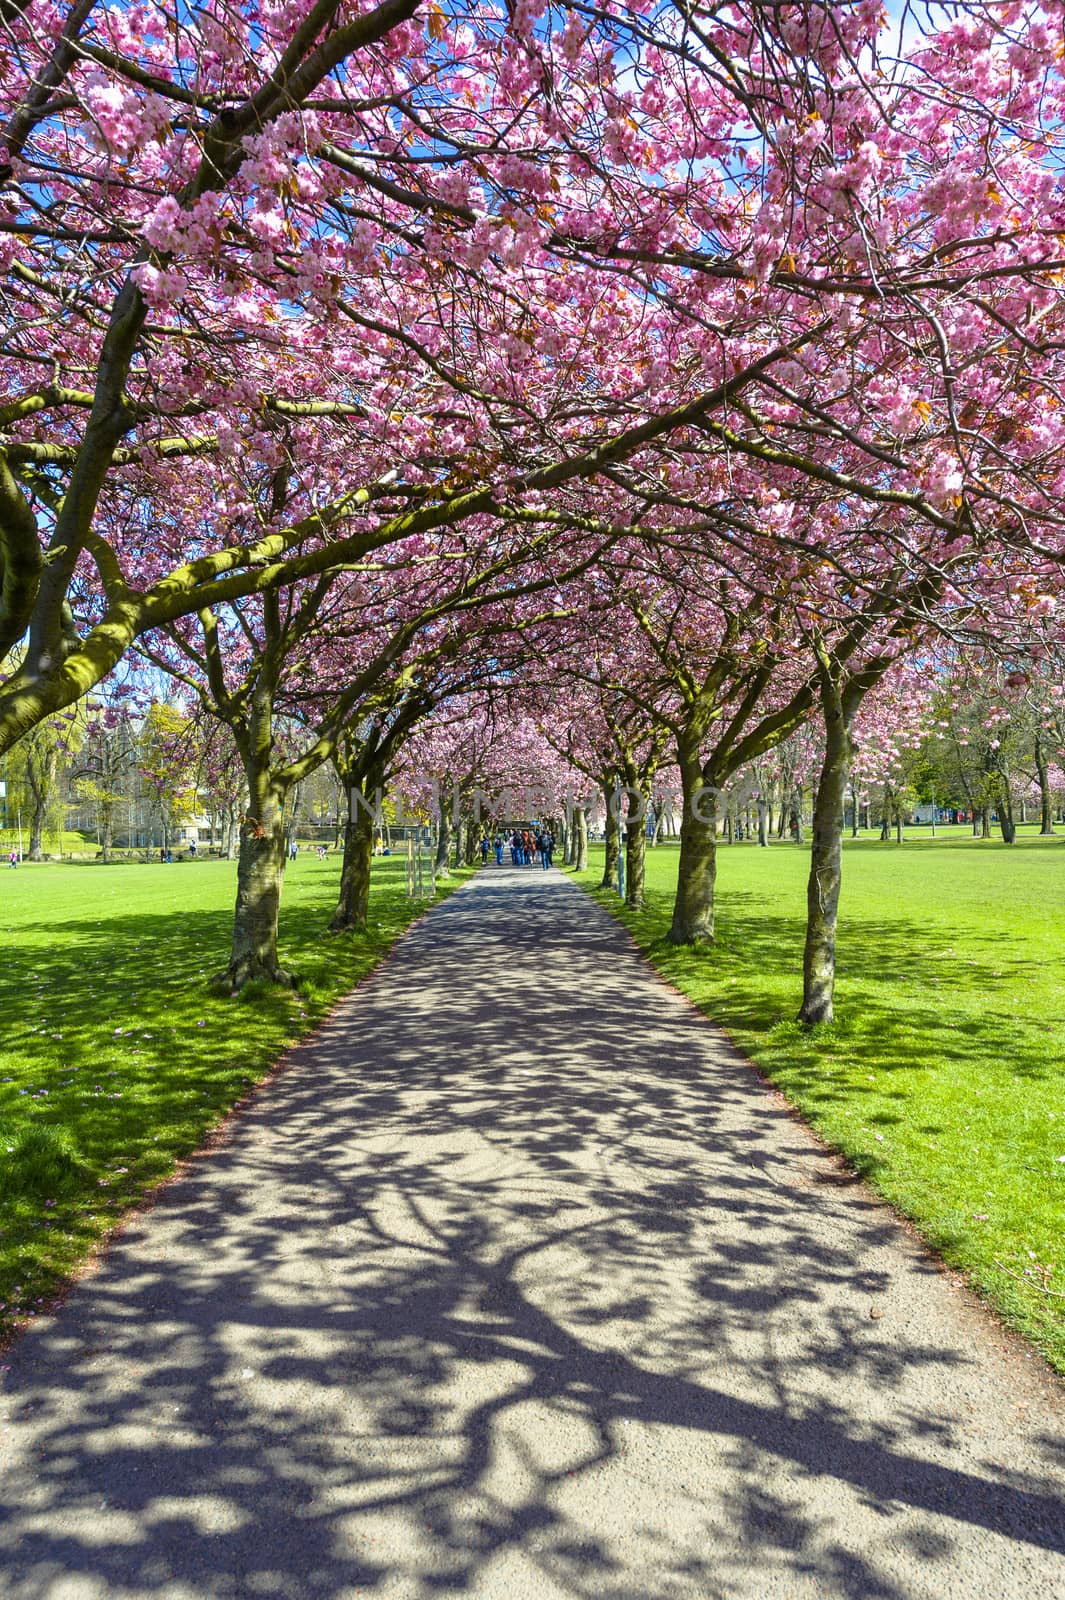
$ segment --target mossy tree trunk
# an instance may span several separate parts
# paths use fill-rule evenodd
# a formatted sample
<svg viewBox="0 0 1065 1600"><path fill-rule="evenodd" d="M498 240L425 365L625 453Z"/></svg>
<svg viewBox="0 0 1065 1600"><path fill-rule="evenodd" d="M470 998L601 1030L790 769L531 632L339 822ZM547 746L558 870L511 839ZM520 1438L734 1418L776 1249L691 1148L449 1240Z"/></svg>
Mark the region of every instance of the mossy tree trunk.
<svg viewBox="0 0 1065 1600"><path fill-rule="evenodd" d="M39 862L43 860L43 832L46 819L48 802L46 798L35 796L30 828L30 842L28 859L33 862Z"/></svg>
<svg viewBox="0 0 1065 1600"><path fill-rule="evenodd" d="M668 836L668 831L671 809L671 802L668 797L661 799L657 809L654 836L651 844L657 846L663 838Z"/></svg>
<svg viewBox="0 0 1065 1600"><path fill-rule="evenodd" d="M630 794L628 801L625 830L626 874L626 886L625 903L631 909L643 909L646 902L646 818L636 795Z"/></svg>
<svg viewBox="0 0 1065 1600"><path fill-rule="evenodd" d="M620 851L620 820L615 810L617 803L615 781L612 773L607 773L601 780L601 786L605 807L605 817L604 834L605 848L604 871L601 883L601 888L615 888L617 881L618 862Z"/></svg>
<svg viewBox="0 0 1065 1600"><path fill-rule="evenodd" d="M1016 823L1013 811L1010 775L1004 764L1000 764L995 771L995 800L1001 834L1004 844L1013 845L1016 837Z"/></svg>
<svg viewBox="0 0 1065 1600"><path fill-rule="evenodd" d="M805 843L804 816L804 797L802 785L795 787L792 794L791 819L791 828L795 842L801 845Z"/></svg>
<svg viewBox="0 0 1065 1600"><path fill-rule="evenodd" d="M285 804L290 786L273 768L274 737L273 718L274 682L265 672L249 697L247 714L235 732L248 790L249 810L240 827L235 916L230 961L219 978L236 994L252 980L290 986L293 978L281 965L277 949L279 913L285 866Z"/></svg>
<svg viewBox="0 0 1065 1600"><path fill-rule="evenodd" d="M250 981L263 980L273 984L291 985L292 977L281 966L277 948L279 913L285 866L285 838L280 804L273 800L260 805L260 816L248 816L241 827L238 861L238 883L231 956L223 977L233 993L237 993Z"/></svg>
<svg viewBox="0 0 1065 1600"><path fill-rule="evenodd" d="M399 714L392 717L386 727L376 721L357 730L349 725L343 732L331 757L344 808L344 849L337 906L328 928L331 933L362 932L368 928L372 865L375 840L384 826L382 812L383 791L393 756L417 718L422 701L413 697Z"/></svg>
<svg viewBox="0 0 1065 1600"><path fill-rule="evenodd" d="M98 815L99 836L101 849L101 859L104 863L108 863L112 860L114 825L114 803L110 797L105 797L100 801Z"/></svg>
<svg viewBox="0 0 1065 1600"><path fill-rule="evenodd" d="M302 785L298 783L293 786L286 808L285 836L288 852L297 843L298 815L302 791Z"/></svg>
<svg viewBox="0 0 1065 1600"><path fill-rule="evenodd" d="M33 802L30 826L29 860L36 862L43 860L43 833L56 784L59 750L58 742L47 725L34 731L26 739L26 754L25 777Z"/></svg>
<svg viewBox="0 0 1065 1600"><path fill-rule="evenodd" d="M571 832L573 841L572 854L572 864L575 872L582 873L588 870L588 809L581 804L574 808Z"/></svg>
<svg viewBox="0 0 1065 1600"><path fill-rule="evenodd" d="M382 776L379 768L372 768L365 774L353 774L343 780L346 804L342 866L338 902L329 926L331 932L364 932L368 925L369 901L374 838L377 825L375 805Z"/></svg>
<svg viewBox="0 0 1065 1600"><path fill-rule="evenodd" d="M683 802L677 887L668 939L675 944L686 945L714 941L714 930L718 805L717 790L705 783L697 735L678 738L678 761L681 775ZM761 844L765 812L764 804L759 804L759 835Z"/></svg>
<svg viewBox="0 0 1065 1600"><path fill-rule="evenodd" d="M443 879L450 878L450 860L452 837L452 796L441 787L438 798L437 809L437 844L435 864L436 876Z"/></svg>
<svg viewBox="0 0 1065 1600"><path fill-rule="evenodd" d="M842 878L842 846L846 789L853 756L852 727L861 697L840 691L827 658L821 664L821 694L825 739L824 758L814 799L810 867L807 890L807 920L803 964L803 1000L798 1019L808 1027L833 1021L838 909Z"/></svg>

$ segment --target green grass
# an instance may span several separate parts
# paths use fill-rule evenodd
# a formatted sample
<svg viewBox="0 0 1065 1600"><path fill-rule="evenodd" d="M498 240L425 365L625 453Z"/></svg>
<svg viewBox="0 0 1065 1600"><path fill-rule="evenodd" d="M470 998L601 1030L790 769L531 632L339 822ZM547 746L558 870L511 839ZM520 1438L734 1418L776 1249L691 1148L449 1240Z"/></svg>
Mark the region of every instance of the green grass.
<svg viewBox="0 0 1065 1600"><path fill-rule="evenodd" d="M99 844L94 833L65 829L60 831L46 829L42 837L42 847L46 855L69 854L95 856L99 850ZM12 848L19 848L20 836L16 826L0 828L0 850L5 858ZM30 843L30 831L24 823L21 833L21 844L23 852L28 852Z"/></svg>
<svg viewBox="0 0 1065 1600"><path fill-rule="evenodd" d="M287 870L279 942L284 963L300 977L299 990L229 1000L208 992L207 980L227 960L235 886L235 864L221 861L111 868L93 864L0 867L0 926L5 950L0 996L0 1339L22 1318L35 1314L133 1202L200 1144L205 1134L293 1040L313 1028L333 1003L376 963L422 904L406 900L402 859L375 861L369 933L330 939L322 935L337 894L339 857L321 861L309 854Z"/></svg>
<svg viewBox="0 0 1065 1600"><path fill-rule="evenodd" d="M675 846L648 851L648 906L642 914L618 912L658 969L718 1022L831 1143L923 1232L924 1237L1065 1373L1065 841L1025 837L1012 848L975 840L960 829L900 846L863 839L846 845L838 959L837 1022L808 1034L794 1022L800 1000L807 852L789 844L725 846L719 852L718 943L705 950L676 949L665 940L678 865ZM593 888L602 873L602 849L584 880ZM602 901L618 910L617 897L603 892Z"/></svg>

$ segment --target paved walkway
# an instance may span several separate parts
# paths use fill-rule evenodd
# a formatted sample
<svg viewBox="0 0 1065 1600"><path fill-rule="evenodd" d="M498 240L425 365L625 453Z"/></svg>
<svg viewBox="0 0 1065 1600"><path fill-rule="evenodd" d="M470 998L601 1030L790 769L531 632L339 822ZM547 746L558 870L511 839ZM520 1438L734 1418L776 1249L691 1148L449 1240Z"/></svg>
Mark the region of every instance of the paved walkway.
<svg viewBox="0 0 1065 1600"><path fill-rule="evenodd" d="M239 1119L227 1146L200 1162L127 1232L61 1311L16 1347L0 1411L0 1592L9 1600L381 1597L385 1600L724 1597L1008 1600L1065 1594L1065 1410L1059 1390L913 1247L891 1217L814 1144L699 1016L653 978L613 921L558 873L491 867L435 910Z"/></svg>

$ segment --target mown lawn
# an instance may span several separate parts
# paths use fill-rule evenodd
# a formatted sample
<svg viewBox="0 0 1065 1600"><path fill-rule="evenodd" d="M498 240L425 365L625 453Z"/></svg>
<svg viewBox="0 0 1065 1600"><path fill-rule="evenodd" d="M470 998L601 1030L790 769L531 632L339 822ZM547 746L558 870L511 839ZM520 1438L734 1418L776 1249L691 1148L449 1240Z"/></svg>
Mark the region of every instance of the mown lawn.
<svg viewBox="0 0 1065 1600"><path fill-rule="evenodd" d="M91 856L98 854L99 846L95 836L89 833L65 829L60 832L45 831L42 842L45 855L54 856L58 853ZM7 868L7 858L12 848L21 849L22 853L29 851L30 835L28 828L23 826L20 834L16 827L0 828L0 853L4 857L3 864Z"/></svg>
<svg viewBox="0 0 1065 1600"><path fill-rule="evenodd" d="M619 913L658 968L725 1029L837 1149L919 1228L941 1255L964 1270L1011 1324L1022 1331L1065 1373L1065 841L1025 838L1010 850L999 842L978 842L960 828L937 840L913 838L901 847L868 839L847 843L841 921L836 1024L808 1035L793 1021L799 1005L807 854L785 843L723 847L720 856L717 945L704 951L679 950L665 942L677 866L677 848L663 845L648 853L648 908L643 914ZM602 875L602 850L584 881L592 888ZM600 897L617 910L616 895Z"/></svg>
<svg viewBox="0 0 1065 1600"><path fill-rule="evenodd" d="M396 858L375 861L370 932L363 936L323 937L338 888L339 856L322 861L307 853L287 869L280 939L283 960L301 979L300 991L226 999L210 994L206 982L228 957L236 867L224 861L103 867L95 865L0 866L0 934L4 949L0 996L0 1339L24 1316L32 1316L136 1198L167 1175L293 1040L311 1029L337 999L374 965L423 904L406 900L403 862Z"/></svg>

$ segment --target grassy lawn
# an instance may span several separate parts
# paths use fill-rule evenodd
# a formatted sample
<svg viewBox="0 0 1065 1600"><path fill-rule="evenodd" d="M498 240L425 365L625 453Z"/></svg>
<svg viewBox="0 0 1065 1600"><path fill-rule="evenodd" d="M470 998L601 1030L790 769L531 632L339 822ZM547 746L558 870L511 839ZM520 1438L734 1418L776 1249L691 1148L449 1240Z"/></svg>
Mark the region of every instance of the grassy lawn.
<svg viewBox="0 0 1065 1600"><path fill-rule="evenodd" d="M69 854L95 856L100 850L95 836L91 833L65 829L60 832L46 829L42 839L43 848L46 855ZM28 852L30 843L30 831L24 824L20 835L16 827L0 828L0 852L6 858L12 848L19 848L20 842L23 853Z"/></svg>
<svg viewBox="0 0 1065 1600"><path fill-rule="evenodd" d="M835 1025L809 1036L793 1021L800 1003L807 853L790 844L724 846L720 852L717 947L700 952L677 949L665 941L677 865L675 846L648 851L648 910L622 918L659 969L725 1028L814 1125L954 1264L1065 1373L1065 839L1041 841L1027 834L1010 850L997 841L977 842L960 827L935 840L914 837L901 847L869 839L847 842ZM592 888L603 872L601 849L584 881ZM602 901L617 910L617 897L604 892Z"/></svg>
<svg viewBox="0 0 1065 1600"><path fill-rule="evenodd" d="M227 999L209 994L206 979L226 962L235 890L235 864L221 861L160 865L23 865L15 872L0 863L0 929L5 953L0 990L0 1339L21 1316L32 1316L136 1198L169 1173L293 1039L310 1030L332 1004L375 964L422 904L405 898L404 860L375 861L370 931L366 936L322 937L337 891L340 861L305 854L287 869L281 928L281 958L301 976L301 991Z"/></svg>

